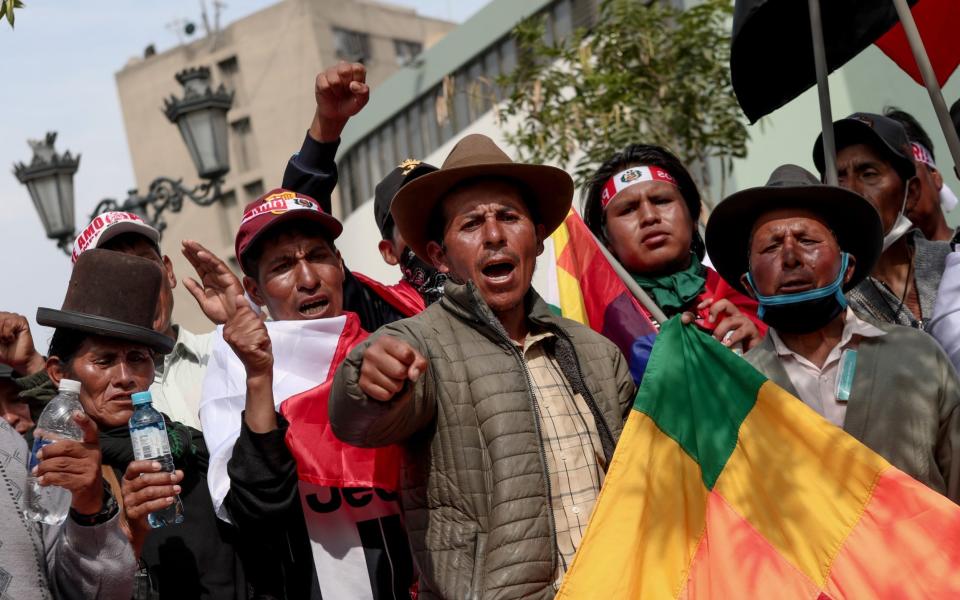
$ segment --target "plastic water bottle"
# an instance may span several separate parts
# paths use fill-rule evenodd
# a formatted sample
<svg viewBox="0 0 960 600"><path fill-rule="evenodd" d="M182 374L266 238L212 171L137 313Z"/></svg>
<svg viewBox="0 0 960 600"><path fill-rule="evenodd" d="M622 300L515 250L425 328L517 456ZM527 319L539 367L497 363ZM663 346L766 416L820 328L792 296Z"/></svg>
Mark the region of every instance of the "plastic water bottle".
<svg viewBox="0 0 960 600"><path fill-rule="evenodd" d="M175 468L169 445L164 419L160 412L152 407L152 397L149 390L132 394L134 412L129 421L130 434L135 460L151 460L159 462L162 466L162 471L173 472ZM159 528L167 525L181 523L184 519L183 508L179 495L169 507L149 514L147 520L152 528Z"/></svg>
<svg viewBox="0 0 960 600"><path fill-rule="evenodd" d="M58 394L48 403L39 417L34 434L34 441L30 458L23 512L27 519L53 525L60 524L66 519L71 503L71 492L59 486L41 486L37 477L32 474L33 470L39 463L37 454L41 449L62 439L66 439L79 441L83 439L82 428L73 420L73 415L78 412L83 413L83 408L79 400L80 382L68 379L61 379Z"/></svg>

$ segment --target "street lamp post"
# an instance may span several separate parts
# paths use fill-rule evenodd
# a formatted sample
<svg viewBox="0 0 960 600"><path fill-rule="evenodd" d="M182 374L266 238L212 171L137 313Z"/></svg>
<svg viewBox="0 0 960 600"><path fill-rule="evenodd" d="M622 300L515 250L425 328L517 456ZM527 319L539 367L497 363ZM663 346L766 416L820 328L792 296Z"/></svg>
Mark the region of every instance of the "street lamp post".
<svg viewBox="0 0 960 600"><path fill-rule="evenodd" d="M185 187L181 179L162 176L151 181L144 196L136 189L130 190L123 203L110 198L99 201L89 220L104 212L117 210L135 213L162 233L166 226L164 212L180 212L186 198L200 206L209 206L221 200L223 179L229 170L229 159L226 116L233 99L233 91L227 91L222 84L215 91L211 86L209 69L204 67L186 69L177 74L176 79L183 87L183 98L172 96L164 101L164 112L168 119L178 127L199 175L204 181L191 188ZM79 166L80 156L72 157L69 150L61 155L54 149L57 132L49 132L44 139L27 141L34 152L30 165L19 163L14 165L14 173L18 180L27 187L48 238L56 240L59 248L70 254L75 234L73 177Z"/></svg>

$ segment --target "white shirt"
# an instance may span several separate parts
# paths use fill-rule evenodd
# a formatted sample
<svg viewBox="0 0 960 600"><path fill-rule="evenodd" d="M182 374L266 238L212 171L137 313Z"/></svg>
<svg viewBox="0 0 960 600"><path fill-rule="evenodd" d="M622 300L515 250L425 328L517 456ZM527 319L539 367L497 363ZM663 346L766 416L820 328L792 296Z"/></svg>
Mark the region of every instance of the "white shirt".
<svg viewBox="0 0 960 600"><path fill-rule="evenodd" d="M960 370L960 252L956 251L947 255L943 274L936 298L932 317L927 330L935 337L947 354L956 369Z"/></svg>
<svg viewBox="0 0 960 600"><path fill-rule="evenodd" d="M846 400L837 399L837 379L840 362L843 351L849 349L854 350L858 347L860 339L880 336L886 334L882 330L858 318L851 309L847 308L844 314L844 325L840 341L829 353L821 369L802 356L790 350L771 327L768 332L781 362L801 400L822 416L838 427L843 427L847 405Z"/></svg>
<svg viewBox="0 0 960 600"><path fill-rule="evenodd" d="M203 380L212 345L212 333L196 335L179 326L174 326L178 334L174 349L163 357L163 364L157 367L153 383L150 388L154 407L174 421L201 430L199 411Z"/></svg>

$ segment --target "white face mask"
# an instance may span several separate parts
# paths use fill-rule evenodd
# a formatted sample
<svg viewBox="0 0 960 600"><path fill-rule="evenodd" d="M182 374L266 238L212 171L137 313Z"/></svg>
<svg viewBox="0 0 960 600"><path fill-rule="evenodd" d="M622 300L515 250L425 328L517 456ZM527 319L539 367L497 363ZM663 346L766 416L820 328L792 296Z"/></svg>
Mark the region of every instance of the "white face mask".
<svg viewBox="0 0 960 600"><path fill-rule="evenodd" d="M939 194L940 205L944 213L948 213L956 207L958 203L958 198L946 183L944 183L941 188Z"/></svg>
<svg viewBox="0 0 960 600"><path fill-rule="evenodd" d="M905 190L904 197L899 214L893 226L885 235L883 241L883 251L885 251L903 236L907 232L915 225L904 215L904 212L908 190Z"/></svg>

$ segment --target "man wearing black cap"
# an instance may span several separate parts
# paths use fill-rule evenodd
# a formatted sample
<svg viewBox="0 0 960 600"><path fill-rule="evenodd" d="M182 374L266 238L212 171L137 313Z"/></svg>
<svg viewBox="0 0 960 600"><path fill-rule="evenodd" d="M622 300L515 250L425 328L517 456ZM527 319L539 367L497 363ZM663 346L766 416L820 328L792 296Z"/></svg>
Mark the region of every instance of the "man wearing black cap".
<svg viewBox="0 0 960 600"><path fill-rule="evenodd" d="M816 177L799 167L787 164L775 170L766 186L737 192L719 204L706 225L706 246L717 270L732 285L758 299L761 317L770 327L764 341L744 356L751 364L833 424L839 426L911 476L956 502L960 501L960 381L944 353L931 337L906 327L864 321L848 308L844 293L866 279L881 253L883 235L880 216L864 198L843 188L818 184Z"/></svg>
<svg viewBox="0 0 960 600"><path fill-rule="evenodd" d="M923 329L931 317L947 254L951 251L948 243L927 241L919 231L911 231L913 225L905 215L915 207L920 195L920 187L909 141L903 126L886 116L868 113L856 113L833 124L837 150L837 167L840 186L853 191L867 199L878 211L883 227L882 254L868 277L849 291L848 298L855 311L880 321ZM813 154L815 164L823 175L824 164L821 134L814 147Z"/></svg>

